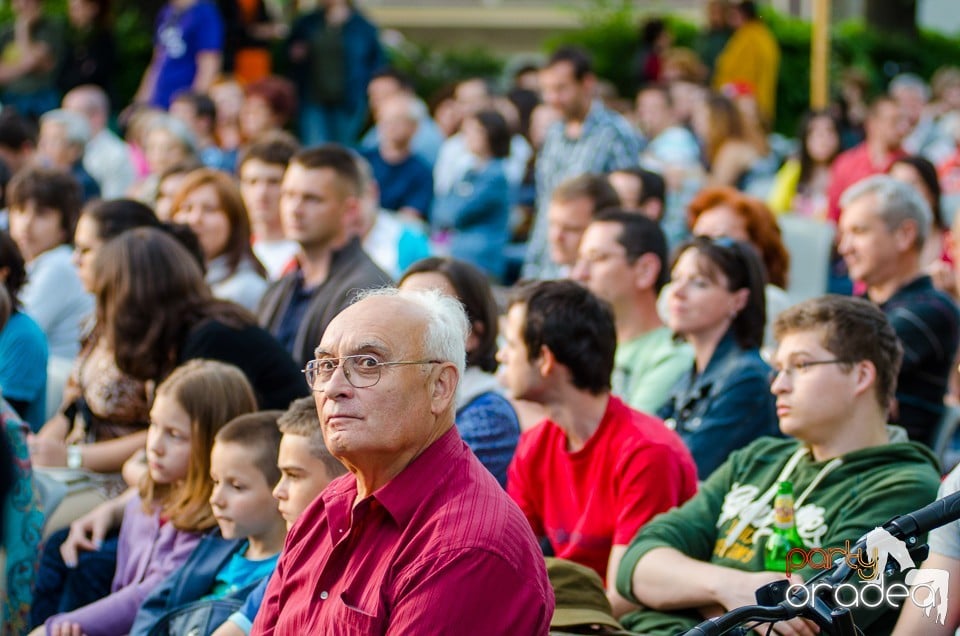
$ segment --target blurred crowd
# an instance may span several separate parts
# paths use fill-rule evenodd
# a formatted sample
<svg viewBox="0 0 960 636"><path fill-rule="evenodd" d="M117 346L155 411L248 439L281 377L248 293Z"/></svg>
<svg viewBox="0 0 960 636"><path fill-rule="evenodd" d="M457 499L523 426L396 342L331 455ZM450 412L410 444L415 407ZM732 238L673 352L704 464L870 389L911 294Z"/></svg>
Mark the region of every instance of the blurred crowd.
<svg viewBox="0 0 960 636"><path fill-rule="evenodd" d="M945 63L931 78L898 74L877 95L855 68L841 73L837 101L803 114L795 139L773 133L780 48L752 2L711 1L695 49L676 47L664 19L645 20L632 66L635 93L622 95L595 73L589 50L565 46L500 78L466 77L427 97L389 62L377 26L350 0L323 0L288 24L260 0L168 0L156 18L153 55L131 104L116 103L116 55L109 0L70 0L65 24L43 11L42 0L12 0L14 22L0 27L0 415L0 487L2 554L0 632L50 634L443 633L469 618L481 633L674 633L746 602L771 575L760 567L778 482L795 479L800 533L810 547L837 545L932 499L956 456L952 438L960 418L960 229L960 68ZM917 634L914 614L863 613L873 633ZM341 430L361 412L384 428L356 439ZM939 567L960 569L956 546L933 551ZM814 633L793 620L785 633ZM345 522L350 542L332 535Z"/></svg>

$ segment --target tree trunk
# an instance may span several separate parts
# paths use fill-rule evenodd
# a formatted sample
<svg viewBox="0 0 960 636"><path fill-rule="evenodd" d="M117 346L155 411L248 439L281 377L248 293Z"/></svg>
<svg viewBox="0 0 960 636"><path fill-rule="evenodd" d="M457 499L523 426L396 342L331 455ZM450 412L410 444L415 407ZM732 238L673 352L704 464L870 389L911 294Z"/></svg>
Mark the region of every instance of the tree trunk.
<svg viewBox="0 0 960 636"><path fill-rule="evenodd" d="M912 36L916 35L917 31L916 17L917 9L917 0L866 0L865 18L868 25L875 30Z"/></svg>

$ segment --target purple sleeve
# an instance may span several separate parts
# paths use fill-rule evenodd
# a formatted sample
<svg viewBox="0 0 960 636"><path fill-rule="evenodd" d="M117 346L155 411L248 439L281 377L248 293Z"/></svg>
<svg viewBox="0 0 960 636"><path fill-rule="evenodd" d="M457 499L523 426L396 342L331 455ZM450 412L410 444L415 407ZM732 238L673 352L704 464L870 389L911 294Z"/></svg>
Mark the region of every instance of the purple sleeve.
<svg viewBox="0 0 960 636"><path fill-rule="evenodd" d="M175 569L184 563L199 541L200 534L178 531L168 524L161 529L155 542L142 541L137 544L148 550L154 551L141 578L126 585L100 600L68 613L58 614L46 622L47 634L51 634L54 626L63 623L79 623L85 636L109 636L128 633L133 624L137 611L151 591ZM120 560L134 558L129 555L118 554L118 568Z"/></svg>

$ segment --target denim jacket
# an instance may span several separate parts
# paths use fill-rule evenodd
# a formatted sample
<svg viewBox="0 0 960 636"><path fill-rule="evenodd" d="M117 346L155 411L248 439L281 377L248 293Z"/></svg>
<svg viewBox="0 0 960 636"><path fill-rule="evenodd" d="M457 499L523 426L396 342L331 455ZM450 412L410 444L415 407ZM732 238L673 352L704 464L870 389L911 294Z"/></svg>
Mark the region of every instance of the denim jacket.
<svg viewBox="0 0 960 636"><path fill-rule="evenodd" d="M731 452L745 446L760 436L779 436L775 399L771 393L769 379L770 367L763 361L757 348L743 349L738 345L732 332L728 331L718 345L705 369L699 375L694 368L675 385L663 407L657 413L668 426L677 430L690 450L697 465L699 480L705 479L726 460Z"/></svg>
<svg viewBox="0 0 960 636"><path fill-rule="evenodd" d="M155 628L162 623L165 616L190 603L197 601L207 594L214 585L217 573L224 567L243 542L239 540L224 540L218 528L203 537L187 561L182 566L163 581L145 600L137 613L130 636L146 636L153 633ZM239 592L234 596L242 600L254 586ZM222 619L225 620L236 606L223 614Z"/></svg>

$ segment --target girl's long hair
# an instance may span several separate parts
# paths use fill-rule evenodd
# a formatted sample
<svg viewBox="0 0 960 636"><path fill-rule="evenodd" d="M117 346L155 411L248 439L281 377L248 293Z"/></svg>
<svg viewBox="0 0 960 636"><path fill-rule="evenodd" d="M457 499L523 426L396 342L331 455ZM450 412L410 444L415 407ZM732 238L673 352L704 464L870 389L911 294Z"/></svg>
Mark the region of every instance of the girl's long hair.
<svg viewBox="0 0 960 636"><path fill-rule="evenodd" d="M237 416L256 411L257 407L253 389L242 371L235 366L212 360L194 359L180 366L157 388L156 395L173 400L191 418L190 457L187 474L183 480L174 484L157 484L147 473L139 489L145 512L150 513L159 505L161 514L180 531L197 532L212 528L215 522L209 502L212 490L210 475L210 455L215 435L223 425Z"/></svg>

